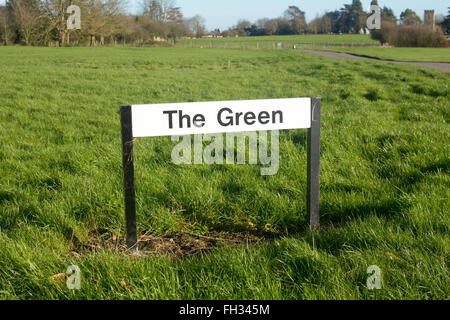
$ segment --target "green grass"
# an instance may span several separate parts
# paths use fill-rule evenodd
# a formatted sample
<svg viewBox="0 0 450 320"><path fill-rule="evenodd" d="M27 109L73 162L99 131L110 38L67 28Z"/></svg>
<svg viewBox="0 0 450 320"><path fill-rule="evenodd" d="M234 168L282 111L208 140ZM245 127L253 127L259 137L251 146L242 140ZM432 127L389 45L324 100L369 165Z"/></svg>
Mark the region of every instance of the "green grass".
<svg viewBox="0 0 450 320"><path fill-rule="evenodd" d="M376 46L380 44L379 41L371 39L369 35L352 35L347 34L343 35L309 35L275 36L242 37L216 38L186 39L181 39L176 45L180 47L190 48L192 47L196 48L200 47L207 48L219 48L272 49L277 48L278 43L281 43L283 48L291 48L295 45L299 48L316 47L367 46L371 45Z"/></svg>
<svg viewBox="0 0 450 320"><path fill-rule="evenodd" d="M0 260L0 299L450 299L449 253L450 127L449 74L435 70L377 62L333 60L293 51L159 48L40 48L0 47L2 85L0 89ZM282 131L279 174L272 177L260 177L259 166L177 166L171 163L170 156L174 144L167 138L138 139L135 150L139 233L160 235L187 231L204 234L224 231L272 234L265 243L224 248L190 258L176 259L154 256L138 258L105 250L91 251L83 248L94 232L107 239L113 234L124 236L124 229L119 108L120 104L296 97L318 96L322 98L321 210L323 227L319 232L306 231L306 130ZM50 276L64 272L69 264L77 264L82 272L82 289L75 292L51 281ZM383 290L371 291L366 288L367 268L376 264L382 269ZM74 250L84 255L78 258L69 253Z"/></svg>
<svg viewBox="0 0 450 320"><path fill-rule="evenodd" d="M334 48L329 50L376 58L383 60L405 61L412 62L445 62L450 63L450 48Z"/></svg>

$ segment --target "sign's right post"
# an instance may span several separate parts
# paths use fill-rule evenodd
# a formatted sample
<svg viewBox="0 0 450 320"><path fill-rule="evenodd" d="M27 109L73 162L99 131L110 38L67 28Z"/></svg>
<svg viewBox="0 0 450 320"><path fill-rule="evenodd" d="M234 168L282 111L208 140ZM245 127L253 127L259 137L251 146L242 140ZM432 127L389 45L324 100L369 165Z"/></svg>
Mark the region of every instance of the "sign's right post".
<svg viewBox="0 0 450 320"><path fill-rule="evenodd" d="M317 229L320 225L319 203L320 197L320 112L321 102L320 98L311 98L311 128L308 129L307 166L307 208L309 224L311 229Z"/></svg>

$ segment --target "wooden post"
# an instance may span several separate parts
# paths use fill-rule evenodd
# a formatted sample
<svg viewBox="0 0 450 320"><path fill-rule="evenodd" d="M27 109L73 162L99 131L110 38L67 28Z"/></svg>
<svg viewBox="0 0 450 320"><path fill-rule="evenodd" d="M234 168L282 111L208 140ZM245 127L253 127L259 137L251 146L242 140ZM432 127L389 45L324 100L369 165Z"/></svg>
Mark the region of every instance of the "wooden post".
<svg viewBox="0 0 450 320"><path fill-rule="evenodd" d="M127 231L126 241L128 248L137 249L137 236L136 213L135 181L134 178L134 163L133 144L132 121L132 117L131 106L121 106L121 123L122 139L123 161L124 185L125 206L126 226Z"/></svg>
<svg viewBox="0 0 450 320"><path fill-rule="evenodd" d="M308 131L307 168L307 208L309 224L311 229L317 229L320 225L319 203L320 197L320 112L321 102L320 98L311 98L311 127Z"/></svg>

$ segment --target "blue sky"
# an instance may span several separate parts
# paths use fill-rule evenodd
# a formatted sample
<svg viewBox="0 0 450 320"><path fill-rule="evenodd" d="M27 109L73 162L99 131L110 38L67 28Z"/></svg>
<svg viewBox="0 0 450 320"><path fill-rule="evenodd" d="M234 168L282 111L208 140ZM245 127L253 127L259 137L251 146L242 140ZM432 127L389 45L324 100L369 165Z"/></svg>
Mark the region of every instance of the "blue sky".
<svg viewBox="0 0 450 320"><path fill-rule="evenodd" d="M305 0L301 1L289 0L224 0L220 1L206 0L176 0L177 6L181 7L183 14L187 17L193 16L198 13L205 18L208 29L213 29L218 27L223 30L235 24L240 18L245 18L253 22L260 18L266 17L271 18L278 17L291 5L296 5L306 12L306 17L308 21L328 10L340 9L344 3L351 3L351 0ZM381 6L385 5L392 8L398 17L403 10L407 8L414 9L422 18L424 9L433 9L438 13L446 14L450 4L450 0L377 0ZM141 0L128 0L130 12L134 13L138 11ZM363 6L368 9L370 4L371 0L362 0Z"/></svg>

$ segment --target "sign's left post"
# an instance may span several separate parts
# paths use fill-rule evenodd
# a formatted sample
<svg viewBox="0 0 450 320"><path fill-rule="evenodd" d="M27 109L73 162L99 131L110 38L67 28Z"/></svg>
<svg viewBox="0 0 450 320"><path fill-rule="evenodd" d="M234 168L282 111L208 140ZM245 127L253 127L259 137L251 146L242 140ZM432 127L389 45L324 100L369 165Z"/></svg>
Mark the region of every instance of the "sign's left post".
<svg viewBox="0 0 450 320"><path fill-rule="evenodd" d="M126 219L126 225L127 233L126 240L128 248L133 249L137 249L137 235L136 212L135 180L134 175L134 165L133 142L134 139L132 129L132 107L128 105L126 106L121 106L120 113L121 111L121 124L122 140L123 162L124 184L125 209Z"/></svg>

